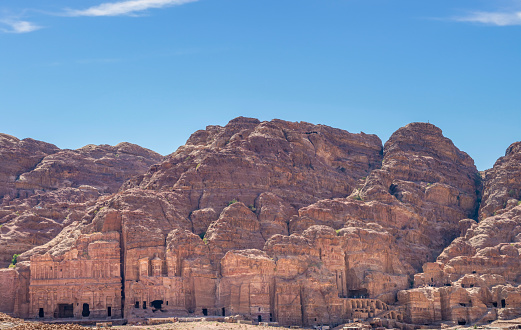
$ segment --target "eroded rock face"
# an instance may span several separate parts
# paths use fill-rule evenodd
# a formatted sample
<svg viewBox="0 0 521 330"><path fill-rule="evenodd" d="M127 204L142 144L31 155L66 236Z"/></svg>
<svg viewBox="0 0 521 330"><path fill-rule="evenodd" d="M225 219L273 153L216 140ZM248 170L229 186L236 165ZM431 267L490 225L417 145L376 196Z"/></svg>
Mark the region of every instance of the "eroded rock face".
<svg viewBox="0 0 521 330"><path fill-rule="evenodd" d="M7 195L16 195L15 183L19 180L19 176L31 170L45 157L59 151L59 148L51 144L31 139L20 140L15 137L5 134L0 134L0 158L1 162L0 171L0 199Z"/></svg>
<svg viewBox="0 0 521 330"><path fill-rule="evenodd" d="M162 158L159 154L129 143L121 143L116 146L101 145L99 146L89 145L77 150L61 150L54 146L43 142L27 139L21 141L3 134L0 138L0 159L2 163L0 170L0 225L0 266L7 266L14 254L19 254L46 243L56 236L61 230L76 221L80 221L99 198L116 192L124 181L135 175L144 173L153 164L159 162Z"/></svg>
<svg viewBox="0 0 521 330"><path fill-rule="evenodd" d="M349 292L367 292L372 297L377 297L388 303L394 302L397 292L410 286L407 277L419 271L424 263L431 261L461 232L459 220L474 216L477 206L479 182L475 180L477 171L470 157L456 148L449 139L445 138L437 127L423 123L414 123L397 130L385 144L382 167L371 172L365 180L353 192L349 198L323 200L299 210L299 216L292 218L289 227L291 233L299 233L316 224L329 226L342 233L349 233L347 254L354 249L352 257L346 256L345 265Z"/></svg>
<svg viewBox="0 0 521 330"><path fill-rule="evenodd" d="M491 170L486 171L484 182L483 202L480 211L480 221L465 219L460 221L461 235L453 241L438 257L436 263L428 263L423 266L423 272L414 276L415 286L422 289L400 292L400 300L408 310L407 316L411 322L428 323L439 321L450 321L469 324L475 322L485 323L492 320L512 318L521 315L521 305L518 300L521 281L520 261L521 245L521 209L514 193L518 187L517 178L519 174L519 143L514 143L507 150L506 156L499 159ZM441 314L426 309L429 304L441 305Z"/></svg>
<svg viewBox="0 0 521 330"><path fill-rule="evenodd" d="M483 180L484 188L479 217L481 219L504 212L518 205L521 195L521 142L516 142L509 146L505 152L505 156L498 159L492 169L485 171Z"/></svg>
<svg viewBox="0 0 521 330"><path fill-rule="evenodd" d="M518 290L512 281L517 265L515 249L502 243L507 232L517 233L512 221L515 208L505 214L505 230L498 233L487 231L497 223L485 227L486 219L478 225L475 220L481 186L473 160L453 145L436 126L423 123L412 123L396 131L383 147L375 135L354 134L324 126L275 120L266 123L250 118L236 118L223 127L210 126L193 134L185 145L141 175L133 176L118 190L93 177L90 186L76 204L91 203L86 206L77 206L77 215L57 232L49 232L44 243L22 254L20 267L0 274L0 284L20 281L22 274L37 272L35 260L64 260L87 237L100 237L98 241L112 241L104 238L118 233L121 265L120 288L126 297L121 307L122 316L130 320L154 316L160 309L163 315L239 315L257 321L276 321L283 325L338 324L354 318L377 318L390 320L389 326L399 327L400 322L426 323L441 320L464 321L514 315L517 311L514 296ZM43 180L60 159L59 152L41 165L41 171L22 176L29 182L45 182L55 193L76 187L84 179L76 174L66 178L74 184L67 186L63 178ZM493 267L504 269L492 277L478 271L474 274L467 271L475 265L471 258L483 258L476 262L495 262ZM22 316L34 315L38 304L27 295L27 310L18 303L3 307ZM503 297L511 297L511 309L492 312L493 302L501 304ZM106 303L98 309L102 318L108 316ZM30 280L12 295L17 296L32 284ZM416 288L409 290L413 277ZM16 221L34 221L27 217Z"/></svg>
<svg viewBox="0 0 521 330"><path fill-rule="evenodd" d="M287 203L297 209L323 198L344 197L350 194L358 178L365 176L373 169L381 165L381 141L376 135L355 134L325 126L306 123L294 123L278 120L267 122L260 122L256 119L239 117L231 121L225 127L209 126L205 131L198 131L191 136L185 145L181 147L164 162L151 168L143 177L130 181L127 187L132 186L161 191L189 191L193 198L198 200L197 209L212 208L218 213L234 199L248 206L253 205L261 193L270 192L281 198Z"/></svg>

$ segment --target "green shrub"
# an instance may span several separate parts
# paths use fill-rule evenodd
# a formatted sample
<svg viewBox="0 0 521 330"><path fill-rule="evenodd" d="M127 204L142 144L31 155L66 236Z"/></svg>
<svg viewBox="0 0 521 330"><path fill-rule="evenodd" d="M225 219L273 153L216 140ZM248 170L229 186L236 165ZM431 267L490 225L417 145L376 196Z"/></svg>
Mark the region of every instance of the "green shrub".
<svg viewBox="0 0 521 330"><path fill-rule="evenodd" d="M233 200L232 198L232 200L228 202L228 206L238 202L238 200L234 198Z"/></svg>
<svg viewBox="0 0 521 330"><path fill-rule="evenodd" d="M253 204L251 204L248 206L249 208L252 212L256 212L257 209L255 208Z"/></svg>
<svg viewBox="0 0 521 330"><path fill-rule="evenodd" d="M16 265L18 256L20 255L18 254L14 254L12 258L11 264L14 268L14 265Z"/></svg>
<svg viewBox="0 0 521 330"><path fill-rule="evenodd" d="M206 246L208 243L208 241L206 237L203 238L203 242Z"/></svg>
<svg viewBox="0 0 521 330"><path fill-rule="evenodd" d="M511 189L508 193L510 197L514 197L515 195L515 190Z"/></svg>

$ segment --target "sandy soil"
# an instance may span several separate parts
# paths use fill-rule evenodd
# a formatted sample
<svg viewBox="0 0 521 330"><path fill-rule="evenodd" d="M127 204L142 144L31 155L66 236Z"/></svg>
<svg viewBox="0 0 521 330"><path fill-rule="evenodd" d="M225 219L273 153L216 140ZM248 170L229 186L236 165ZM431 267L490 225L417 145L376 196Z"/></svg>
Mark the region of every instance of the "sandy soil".
<svg viewBox="0 0 521 330"><path fill-rule="evenodd" d="M132 330L141 329L151 329L149 330L164 329L187 330L187 329L208 330L265 330L273 330L278 328L272 327L268 327L255 325L237 324L233 323L211 322L206 321L202 322L183 322L164 324L159 325L127 326L113 326L112 329Z"/></svg>

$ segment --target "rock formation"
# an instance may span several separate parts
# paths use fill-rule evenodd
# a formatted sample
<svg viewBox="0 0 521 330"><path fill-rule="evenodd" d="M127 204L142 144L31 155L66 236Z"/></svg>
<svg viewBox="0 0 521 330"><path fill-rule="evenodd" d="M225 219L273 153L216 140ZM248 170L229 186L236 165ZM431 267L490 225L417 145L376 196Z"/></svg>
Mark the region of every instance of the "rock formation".
<svg viewBox="0 0 521 330"><path fill-rule="evenodd" d="M520 262L521 236L521 207L518 200L519 196L510 191L517 191L519 184L519 162L521 151L519 143L514 143L507 149L506 156L499 159L492 168L486 172L483 184L484 188L479 223L470 219L460 220L461 234L438 257L435 263L428 263L423 266L423 273L415 274L414 279L416 289L400 292L399 302L407 308L407 319L414 323L428 323L450 321L465 324L477 322L485 323L498 319L506 319L521 315L521 266Z"/></svg>
<svg viewBox="0 0 521 330"><path fill-rule="evenodd" d="M53 145L30 139L19 140L11 136L1 134L0 142L0 266L6 267L10 263L13 256L46 243L56 236L61 230L74 222L81 220L89 208L94 206L98 199L116 192L124 181L137 174L141 174L153 164L161 161L162 157L154 152L129 143L122 143L115 146L102 145L98 146L89 145L77 150L61 150Z"/></svg>
<svg viewBox="0 0 521 330"><path fill-rule="evenodd" d="M2 139L10 153L28 161L7 161L3 194L1 240L4 262L14 253L21 253L16 267L0 270L0 289L9 301L0 303L0 311L28 318L81 317L93 318L122 317L131 321L159 315L191 316L196 315L230 316L238 314L255 321L272 321L284 325L338 324L354 319L384 319L390 327L439 322L482 322L521 315L518 285L519 270L518 231L521 209L517 204L517 185L519 148L514 143L482 180L471 158L460 150L433 125L415 122L397 130L384 145L376 135L355 134L325 126L275 120L268 122L239 117L222 126L210 126L193 134L184 146L162 160L158 155L134 145L89 146L73 151L30 141L25 144L8 136Z"/></svg>

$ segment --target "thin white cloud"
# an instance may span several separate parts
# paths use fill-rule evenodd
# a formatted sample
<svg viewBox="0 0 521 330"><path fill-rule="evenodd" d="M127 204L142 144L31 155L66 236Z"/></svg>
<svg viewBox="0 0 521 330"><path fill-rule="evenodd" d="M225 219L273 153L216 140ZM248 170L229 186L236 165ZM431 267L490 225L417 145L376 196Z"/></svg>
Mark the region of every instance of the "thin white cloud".
<svg viewBox="0 0 521 330"><path fill-rule="evenodd" d="M455 18L456 21L465 22L472 22L485 24L489 25L502 26L521 25L521 10L516 12L475 12L467 16Z"/></svg>
<svg viewBox="0 0 521 330"><path fill-rule="evenodd" d="M0 31L6 33L27 33L35 31L41 29L42 27L35 24L31 22L27 21L11 19L2 19L1 21L0 19L0 24L4 26L4 28L0 27Z"/></svg>
<svg viewBox="0 0 521 330"><path fill-rule="evenodd" d="M105 3L82 10L69 10L67 13L68 16L114 16L131 15L148 9L157 8L161 8L169 6L175 6L197 1L199 0L128 0L130 1L125 1Z"/></svg>

